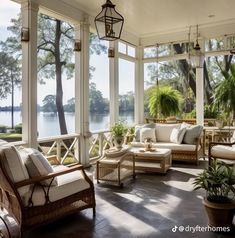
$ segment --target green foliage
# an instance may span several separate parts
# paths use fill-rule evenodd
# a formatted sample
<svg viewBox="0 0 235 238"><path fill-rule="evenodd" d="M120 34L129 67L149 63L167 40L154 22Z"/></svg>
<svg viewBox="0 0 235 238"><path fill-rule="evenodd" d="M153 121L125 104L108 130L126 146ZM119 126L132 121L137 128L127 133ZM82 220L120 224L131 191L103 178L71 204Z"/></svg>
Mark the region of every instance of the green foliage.
<svg viewBox="0 0 235 238"><path fill-rule="evenodd" d="M235 189L233 186L235 183L235 172L232 166L225 163L224 162L215 160L212 165L197 176L193 182L195 190L202 189L206 191L207 195L207 199L212 202L222 203L226 203L231 201L232 197L233 199L235 194Z"/></svg>
<svg viewBox="0 0 235 238"><path fill-rule="evenodd" d="M169 116L173 115L173 116L180 112L180 104L182 97L178 91L170 87L160 87L156 86L151 88L149 97L150 97L149 102L149 107L151 116L155 117L160 116L168 117Z"/></svg>
<svg viewBox="0 0 235 238"><path fill-rule="evenodd" d="M125 136L128 130L127 126L121 121L120 121L116 123L110 128L110 130L112 135L116 137L118 137Z"/></svg>
<svg viewBox="0 0 235 238"><path fill-rule="evenodd" d="M19 124L14 127L15 133L20 134L22 134L22 123Z"/></svg>
<svg viewBox="0 0 235 238"><path fill-rule="evenodd" d="M12 56L9 54L4 52L0 52L0 99L2 98L6 98L8 95L12 93L12 82L14 86L19 86L21 82L20 66L18 60L17 60Z"/></svg>
<svg viewBox="0 0 235 238"><path fill-rule="evenodd" d="M1 139L5 140L9 142L16 141L21 141L22 139L22 134L18 134L13 132L11 133L0 133L0 139Z"/></svg>
<svg viewBox="0 0 235 238"><path fill-rule="evenodd" d="M96 88L96 84L94 83L90 83L90 92L89 90L90 95L89 98L90 112L103 112L108 111L108 102L104 99L102 94L101 91L97 90Z"/></svg>
<svg viewBox="0 0 235 238"><path fill-rule="evenodd" d="M119 95L119 111L122 112L134 111L134 93L131 91L123 95Z"/></svg>
<svg viewBox="0 0 235 238"><path fill-rule="evenodd" d="M70 99L66 102L68 103L64 105L64 111L67 112L75 112L75 98L74 97Z"/></svg>
<svg viewBox="0 0 235 238"><path fill-rule="evenodd" d="M233 112L233 119L235 119L235 72L235 64L234 64L230 66L230 70L229 72L225 71L222 72L224 77L224 80L219 82L216 87L215 89L214 98L214 108L218 108L222 111L226 112L228 117L230 113Z"/></svg>
<svg viewBox="0 0 235 238"><path fill-rule="evenodd" d="M43 104L42 111L45 112L51 112L55 113L57 112L56 101L56 96L54 95L47 95L43 100Z"/></svg>
<svg viewBox="0 0 235 238"><path fill-rule="evenodd" d="M204 107L204 118L217 118L219 114L218 110L217 108L212 106L213 105L207 105L207 103Z"/></svg>
<svg viewBox="0 0 235 238"><path fill-rule="evenodd" d="M7 128L8 127L4 125L0 125L0 133L6 133Z"/></svg>

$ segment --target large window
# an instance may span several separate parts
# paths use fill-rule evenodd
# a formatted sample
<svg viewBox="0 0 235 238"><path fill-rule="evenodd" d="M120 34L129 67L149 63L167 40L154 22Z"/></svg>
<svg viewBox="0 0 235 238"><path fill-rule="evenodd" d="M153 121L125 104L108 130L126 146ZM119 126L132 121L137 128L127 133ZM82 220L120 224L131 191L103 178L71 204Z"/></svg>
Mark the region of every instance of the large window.
<svg viewBox="0 0 235 238"><path fill-rule="evenodd" d="M90 36L91 40L90 41L90 74L89 89L90 87L89 94L89 101L90 109L89 107L90 115L89 114L90 129L92 131L103 130L109 128L109 122L110 124L109 117L109 59L107 53L108 45L108 41L100 41L95 34L91 33Z"/></svg>
<svg viewBox="0 0 235 238"><path fill-rule="evenodd" d="M47 15L39 14L38 19L38 131L39 137L45 137L63 134L72 133L74 132L75 124L75 117L74 113L75 109L74 88L75 81L74 80L74 54L73 49L74 29L70 24L48 16ZM59 31L55 32L57 28Z"/></svg>
<svg viewBox="0 0 235 238"><path fill-rule="evenodd" d="M122 120L126 121L128 123L134 123L134 113L135 95L134 97L135 89L135 63L123 59L119 59L119 119Z"/></svg>
<svg viewBox="0 0 235 238"><path fill-rule="evenodd" d="M21 21L20 12L21 5L9 0L1 0L0 17L0 138L12 141L21 140L22 128L22 118L21 114L22 96L22 68L21 64L22 54L20 38Z"/></svg>

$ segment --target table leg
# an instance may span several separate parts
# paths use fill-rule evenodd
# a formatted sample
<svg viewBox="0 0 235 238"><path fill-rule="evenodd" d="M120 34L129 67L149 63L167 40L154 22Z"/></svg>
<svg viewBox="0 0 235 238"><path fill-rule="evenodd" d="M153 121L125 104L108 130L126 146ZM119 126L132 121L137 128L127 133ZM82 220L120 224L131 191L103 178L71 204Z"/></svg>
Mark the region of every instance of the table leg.
<svg viewBox="0 0 235 238"><path fill-rule="evenodd" d="M96 166L97 179L97 184L99 184L99 162L98 160L96 164L97 168Z"/></svg>
<svg viewBox="0 0 235 238"><path fill-rule="evenodd" d="M136 177L135 168L135 156L134 154L132 158L133 162L133 179L137 178Z"/></svg>

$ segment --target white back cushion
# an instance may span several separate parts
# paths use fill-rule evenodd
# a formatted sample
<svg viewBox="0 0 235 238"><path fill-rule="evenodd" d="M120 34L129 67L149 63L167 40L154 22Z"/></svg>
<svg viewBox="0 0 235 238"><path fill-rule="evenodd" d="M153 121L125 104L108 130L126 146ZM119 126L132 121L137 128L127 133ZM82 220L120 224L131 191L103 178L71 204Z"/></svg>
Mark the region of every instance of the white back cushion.
<svg viewBox="0 0 235 238"><path fill-rule="evenodd" d="M156 137L155 128L141 128L140 131L140 142L144 142L146 138L150 138L153 142L156 142Z"/></svg>
<svg viewBox="0 0 235 238"><path fill-rule="evenodd" d="M156 124L156 140L160 142L170 142L170 138L172 131L174 128L178 129L180 128L180 124Z"/></svg>
<svg viewBox="0 0 235 238"><path fill-rule="evenodd" d="M19 151L22 158L23 159L29 175L31 177L44 176L50 174L48 173L53 173L53 169L49 162L48 161L38 150L31 148L21 148ZM40 182L44 185L50 185L52 179L49 179L42 182ZM52 185L57 185L57 178L54 178Z"/></svg>
<svg viewBox="0 0 235 238"><path fill-rule="evenodd" d="M13 182L19 182L24 180L29 179L29 175L25 166L17 150L14 146L3 146L2 148L2 152L4 155L2 159L1 159L3 167L4 167L8 175L12 181ZM30 186L25 186L18 189L18 190L21 195L28 192L30 188Z"/></svg>

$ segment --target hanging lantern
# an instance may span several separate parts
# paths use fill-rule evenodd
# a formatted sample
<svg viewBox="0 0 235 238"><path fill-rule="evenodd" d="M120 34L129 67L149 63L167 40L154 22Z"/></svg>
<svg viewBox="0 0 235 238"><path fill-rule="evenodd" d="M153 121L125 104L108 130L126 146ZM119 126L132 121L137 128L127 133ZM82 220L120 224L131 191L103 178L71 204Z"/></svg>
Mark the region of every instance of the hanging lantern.
<svg viewBox="0 0 235 238"><path fill-rule="evenodd" d="M193 49L193 50L190 55L191 64L193 68L202 68L204 63L204 59L205 59L203 52L202 52L198 42L198 24L197 26L197 34L196 45Z"/></svg>
<svg viewBox="0 0 235 238"><path fill-rule="evenodd" d="M99 39L111 41L118 39L120 39L124 21L124 19L115 9L115 5L109 0L107 0L105 4L102 5L102 11L96 16L95 20L95 24L97 32Z"/></svg>

